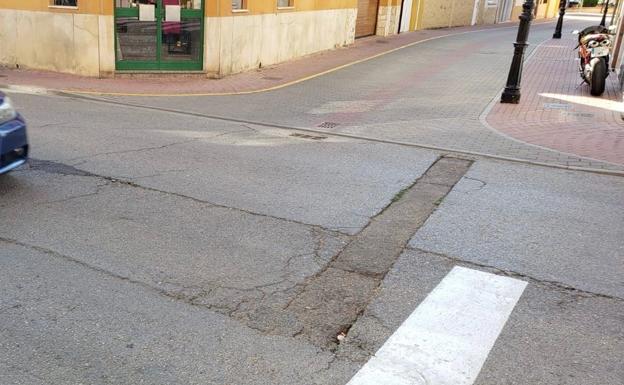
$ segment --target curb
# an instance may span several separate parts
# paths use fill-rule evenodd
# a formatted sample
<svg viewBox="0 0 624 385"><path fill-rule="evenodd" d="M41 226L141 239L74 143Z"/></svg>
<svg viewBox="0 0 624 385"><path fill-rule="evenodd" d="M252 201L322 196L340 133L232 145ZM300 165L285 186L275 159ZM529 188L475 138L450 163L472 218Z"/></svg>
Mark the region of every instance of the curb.
<svg viewBox="0 0 624 385"><path fill-rule="evenodd" d="M479 120L482 125L494 133L517 143L542 150L550 151L569 156L596 162L624 169L624 165L622 165L581 155L558 150L551 148L523 141L501 131L490 125L487 119L488 116L494 107L500 100L500 96L505 88L503 87L485 108L479 116ZM524 60L525 64L533 59L539 48L554 39L548 38L538 44ZM624 171L620 172L615 170L603 170L605 171L614 172L618 175L624 175ZM582 171L591 170L601 170L603 169L583 168L577 168ZM575 166L567 166L571 168Z"/></svg>
<svg viewBox="0 0 624 385"><path fill-rule="evenodd" d="M218 116L167 108L155 107L132 103L102 99L88 95L81 95L69 93L55 92L54 95L65 97L73 97L91 102L122 106L128 108L135 108L158 111L162 112L222 121L240 123L270 128L292 131L298 131L373 142L398 145L408 147L425 149L440 152L446 155L461 157L476 157L551 168L573 171L587 172L605 175L624 177L624 170L613 170L571 166L553 163L548 163L517 158L483 153L452 148L435 146L416 142L407 142L334 132L310 128L284 125ZM559 152L555 150L547 149L548 151ZM613 165L617 167L624 167L619 165ZM577 155L573 156L583 158Z"/></svg>
<svg viewBox="0 0 624 385"><path fill-rule="evenodd" d="M33 93L42 93L40 90L46 89L48 93L52 92L56 92L87 95L106 96L154 97L179 97L202 96L227 96L244 95L268 92L288 87L319 77L362 63L423 43L443 38L468 34L491 31L517 28L517 22L507 22L498 24L502 27L493 27L453 33L449 33L405 44L401 46L350 62L310 75L281 84L269 87L253 90L226 92L217 92L177 93L173 94L169 93L140 93L108 92L68 89L48 89L36 86L31 88L39 91ZM544 19L532 24L547 24L553 22L555 19ZM30 88L30 86L10 85L0 85L1 88L21 87ZM20 92L17 88L13 90Z"/></svg>

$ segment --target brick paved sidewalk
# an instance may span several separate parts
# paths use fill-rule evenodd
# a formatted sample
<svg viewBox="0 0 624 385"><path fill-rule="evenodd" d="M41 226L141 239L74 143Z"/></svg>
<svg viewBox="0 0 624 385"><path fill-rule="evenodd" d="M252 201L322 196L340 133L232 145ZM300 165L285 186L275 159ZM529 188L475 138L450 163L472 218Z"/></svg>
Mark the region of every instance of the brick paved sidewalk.
<svg viewBox="0 0 624 385"><path fill-rule="evenodd" d="M513 105L497 103L486 118L489 125L501 132L521 141L580 156L618 164L624 166L624 122L621 115L624 110L616 74L612 72L607 81L607 90L602 97L591 96L589 86L585 84L581 85L582 80L578 74L575 49L576 43L575 35L559 40L552 40L538 47L535 54L527 63L523 72L522 99L520 105Z"/></svg>
<svg viewBox="0 0 624 385"><path fill-rule="evenodd" d="M496 25L418 31L385 38L375 36L358 40L351 46L308 56L295 60L258 70L254 70L218 79L208 79L196 76L164 75L160 77L123 77L100 79L51 72L0 68L0 86L7 85L34 86L50 90L118 94L151 95L247 93L276 88L391 51L428 39L449 35L475 31L515 27L515 22Z"/></svg>

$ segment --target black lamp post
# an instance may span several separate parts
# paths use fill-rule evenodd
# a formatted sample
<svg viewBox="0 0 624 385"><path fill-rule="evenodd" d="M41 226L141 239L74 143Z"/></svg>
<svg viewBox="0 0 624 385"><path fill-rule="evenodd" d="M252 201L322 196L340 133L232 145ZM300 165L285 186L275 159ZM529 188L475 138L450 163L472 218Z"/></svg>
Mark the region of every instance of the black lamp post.
<svg viewBox="0 0 624 385"><path fill-rule="evenodd" d="M608 11L609 1L610 0L605 0L605 5L603 14L602 19L600 25L604 27L605 25L606 27L606 19Z"/></svg>
<svg viewBox="0 0 624 385"><path fill-rule="evenodd" d="M506 86L501 98L501 103L510 103L515 104L519 103L521 95L520 91L520 87L525 50L528 44L527 41L533 16L534 0L525 0L522 13L519 18L520 22L516 41L514 44L514 54Z"/></svg>
<svg viewBox="0 0 624 385"><path fill-rule="evenodd" d="M553 36L554 39L561 39L562 35L562 31L563 21L567 4L567 0L560 0L559 18L556 27L555 32Z"/></svg>

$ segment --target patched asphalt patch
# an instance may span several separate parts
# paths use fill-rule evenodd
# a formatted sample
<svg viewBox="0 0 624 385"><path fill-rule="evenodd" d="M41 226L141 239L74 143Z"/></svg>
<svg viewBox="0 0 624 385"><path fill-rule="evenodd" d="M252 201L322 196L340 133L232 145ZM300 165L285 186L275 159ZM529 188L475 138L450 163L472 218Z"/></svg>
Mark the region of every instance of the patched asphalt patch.
<svg viewBox="0 0 624 385"><path fill-rule="evenodd" d="M346 334L355 321L374 297L381 282L413 235L425 222L441 201L468 170L472 162L462 159L443 157L433 164L428 171L409 188L401 192L399 197L383 211L371 220L370 224L361 232L328 264L327 268L308 280L302 289L285 310L291 319L296 319L301 328L297 335L323 347L333 349L339 344L337 337Z"/></svg>
<svg viewBox="0 0 624 385"><path fill-rule="evenodd" d="M82 176L97 176L91 173L81 170L69 165L52 161L33 159L32 157L28 162L30 169L50 173L63 175Z"/></svg>

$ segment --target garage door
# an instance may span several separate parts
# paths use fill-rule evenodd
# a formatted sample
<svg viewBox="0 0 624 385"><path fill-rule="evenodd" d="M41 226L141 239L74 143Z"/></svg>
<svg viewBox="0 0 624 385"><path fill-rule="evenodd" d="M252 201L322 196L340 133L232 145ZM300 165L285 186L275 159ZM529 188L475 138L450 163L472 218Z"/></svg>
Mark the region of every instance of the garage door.
<svg viewBox="0 0 624 385"><path fill-rule="evenodd" d="M358 11L356 23L356 37L361 37L375 34L376 25L377 19L377 13L379 4L379 0L358 0Z"/></svg>

